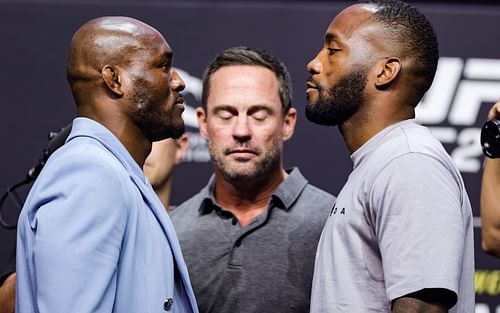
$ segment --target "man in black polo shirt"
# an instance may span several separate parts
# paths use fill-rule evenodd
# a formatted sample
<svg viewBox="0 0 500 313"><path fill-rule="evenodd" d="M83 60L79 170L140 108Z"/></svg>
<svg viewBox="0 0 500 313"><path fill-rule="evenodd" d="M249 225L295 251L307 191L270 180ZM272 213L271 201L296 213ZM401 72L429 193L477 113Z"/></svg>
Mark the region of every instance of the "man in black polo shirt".
<svg viewBox="0 0 500 313"><path fill-rule="evenodd" d="M202 136L207 140L210 154L214 164L214 174L206 187L170 213L177 232L201 313L290 312L309 312L311 285L316 247L325 221L334 204L335 197L309 184L297 168L287 170L283 169L282 154L283 143L293 135L297 114L295 109L291 107L291 91L289 75L285 67L279 60L263 51L242 47L226 49L210 63L204 75L203 84L202 107L196 110Z"/></svg>

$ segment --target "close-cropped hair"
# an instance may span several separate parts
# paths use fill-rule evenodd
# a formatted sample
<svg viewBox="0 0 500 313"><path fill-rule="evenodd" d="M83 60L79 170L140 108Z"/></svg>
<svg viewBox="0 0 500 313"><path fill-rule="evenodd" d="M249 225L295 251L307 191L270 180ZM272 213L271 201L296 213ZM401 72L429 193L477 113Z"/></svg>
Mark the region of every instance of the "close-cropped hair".
<svg viewBox="0 0 500 313"><path fill-rule="evenodd" d="M434 78L439 58L439 51L437 37L431 24L424 14L420 12L413 6L405 2L397 0L362 0L357 3L372 4L378 8L372 17L389 35L397 41L401 53L415 61L415 72L418 79L416 88L422 96L430 87Z"/></svg>
<svg viewBox="0 0 500 313"><path fill-rule="evenodd" d="M278 90L284 114L291 108L292 102L292 89L290 75L283 62L282 62L275 57L263 50L242 46L227 48L215 57L210 63L204 73L203 78L202 105L205 110L207 109L207 101L210 90L210 82L212 77L216 71L223 67L228 66L242 65L261 66L271 70L275 75L279 83L279 90Z"/></svg>

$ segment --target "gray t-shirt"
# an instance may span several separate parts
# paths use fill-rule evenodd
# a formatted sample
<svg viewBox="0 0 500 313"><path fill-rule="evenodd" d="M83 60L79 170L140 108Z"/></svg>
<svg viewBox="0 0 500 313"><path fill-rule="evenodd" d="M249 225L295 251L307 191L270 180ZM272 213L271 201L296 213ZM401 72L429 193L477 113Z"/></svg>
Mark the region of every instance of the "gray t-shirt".
<svg viewBox="0 0 500 313"><path fill-rule="evenodd" d="M231 213L218 205L213 196L213 177L202 191L172 211L171 218L175 226L201 313L277 313L281 312L294 313L309 313L309 306L315 253L322 228L335 201L335 197L307 183L296 167L273 193L268 210L254 219L252 223L242 228Z"/></svg>
<svg viewBox="0 0 500 313"><path fill-rule="evenodd" d="M458 302L449 312L474 313L474 262L472 213L470 204L461 176L442 146L425 127L418 125L412 120L406 120L385 129L373 137L351 156L354 164L353 170L339 195L321 236L316 257L311 304L311 313L338 312L391 312L391 301L402 296L427 288L443 288L454 292L458 297Z"/></svg>

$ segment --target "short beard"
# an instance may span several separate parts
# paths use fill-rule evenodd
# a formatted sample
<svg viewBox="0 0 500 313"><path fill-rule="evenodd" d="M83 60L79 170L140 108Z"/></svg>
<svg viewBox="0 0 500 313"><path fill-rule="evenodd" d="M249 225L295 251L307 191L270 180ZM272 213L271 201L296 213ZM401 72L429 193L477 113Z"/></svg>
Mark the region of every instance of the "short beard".
<svg viewBox="0 0 500 313"><path fill-rule="evenodd" d="M306 105L305 112L308 120L317 124L329 126L334 126L341 125L351 117L364 104L365 100L364 92L367 82L368 71L364 67L344 75L332 86L327 90L319 89L319 96L318 100L315 104L309 103Z"/></svg>
<svg viewBox="0 0 500 313"><path fill-rule="evenodd" d="M277 139L273 140L272 148L266 152L264 156L258 163L254 164L254 168L249 171L241 171L235 170L229 167L216 151L211 143L208 141L208 146L211 158L215 166L225 179L230 182L237 183L249 183L253 185L261 183L268 179L273 170L281 167L281 159L282 145ZM224 150L224 156L228 156Z"/></svg>
<svg viewBox="0 0 500 313"><path fill-rule="evenodd" d="M185 127L184 123L174 123L171 114L173 114L173 107L168 111L164 111L162 107L161 100L154 96L154 93L150 91L154 89L148 81L141 79L136 79L132 100L134 107L131 113L132 118L135 123L150 141L157 141L168 138L179 139L185 131Z"/></svg>

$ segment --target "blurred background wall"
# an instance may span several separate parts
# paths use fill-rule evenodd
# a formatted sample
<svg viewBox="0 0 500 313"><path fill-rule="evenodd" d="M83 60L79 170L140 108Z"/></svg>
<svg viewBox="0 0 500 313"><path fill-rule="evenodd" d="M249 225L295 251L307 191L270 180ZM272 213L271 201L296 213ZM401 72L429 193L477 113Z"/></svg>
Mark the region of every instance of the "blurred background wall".
<svg viewBox="0 0 500 313"><path fill-rule="evenodd" d="M265 49L276 55L286 63L291 73L294 87L294 103L300 113L296 134L285 146L285 163L287 167L298 166L309 181L335 194L339 192L352 166L347 150L336 128L321 127L307 122L304 115L306 64L321 48L324 33L332 17L351 2L291 0L271 1L141 1L137 0L79 1L0 1L0 104L2 108L0 115L0 188L1 192L24 178L29 168L36 164L48 141L47 134L69 124L75 115L75 107L65 76L65 60L70 39L75 30L89 19L104 15L125 15L143 20L162 32L174 51L174 66L178 68L187 85L185 118L191 145L187 158L175 171L172 204L179 204L206 184L211 170L205 143L199 136L193 109L200 104L201 86L200 78L207 63L222 49L236 45L247 45ZM434 84L418 108L417 118L431 129L444 144L463 174L475 214L477 313L500 312L500 270L499 261L484 254L480 248L479 192L483 157L479 144L480 128L492 103L500 97L500 4L495 1L410 1L427 15L435 27L440 43L441 59ZM0 229L0 271L12 255L15 239L15 230ZM8 222L15 222L19 210L7 200L3 209ZM22 203L29 185L18 192Z"/></svg>

